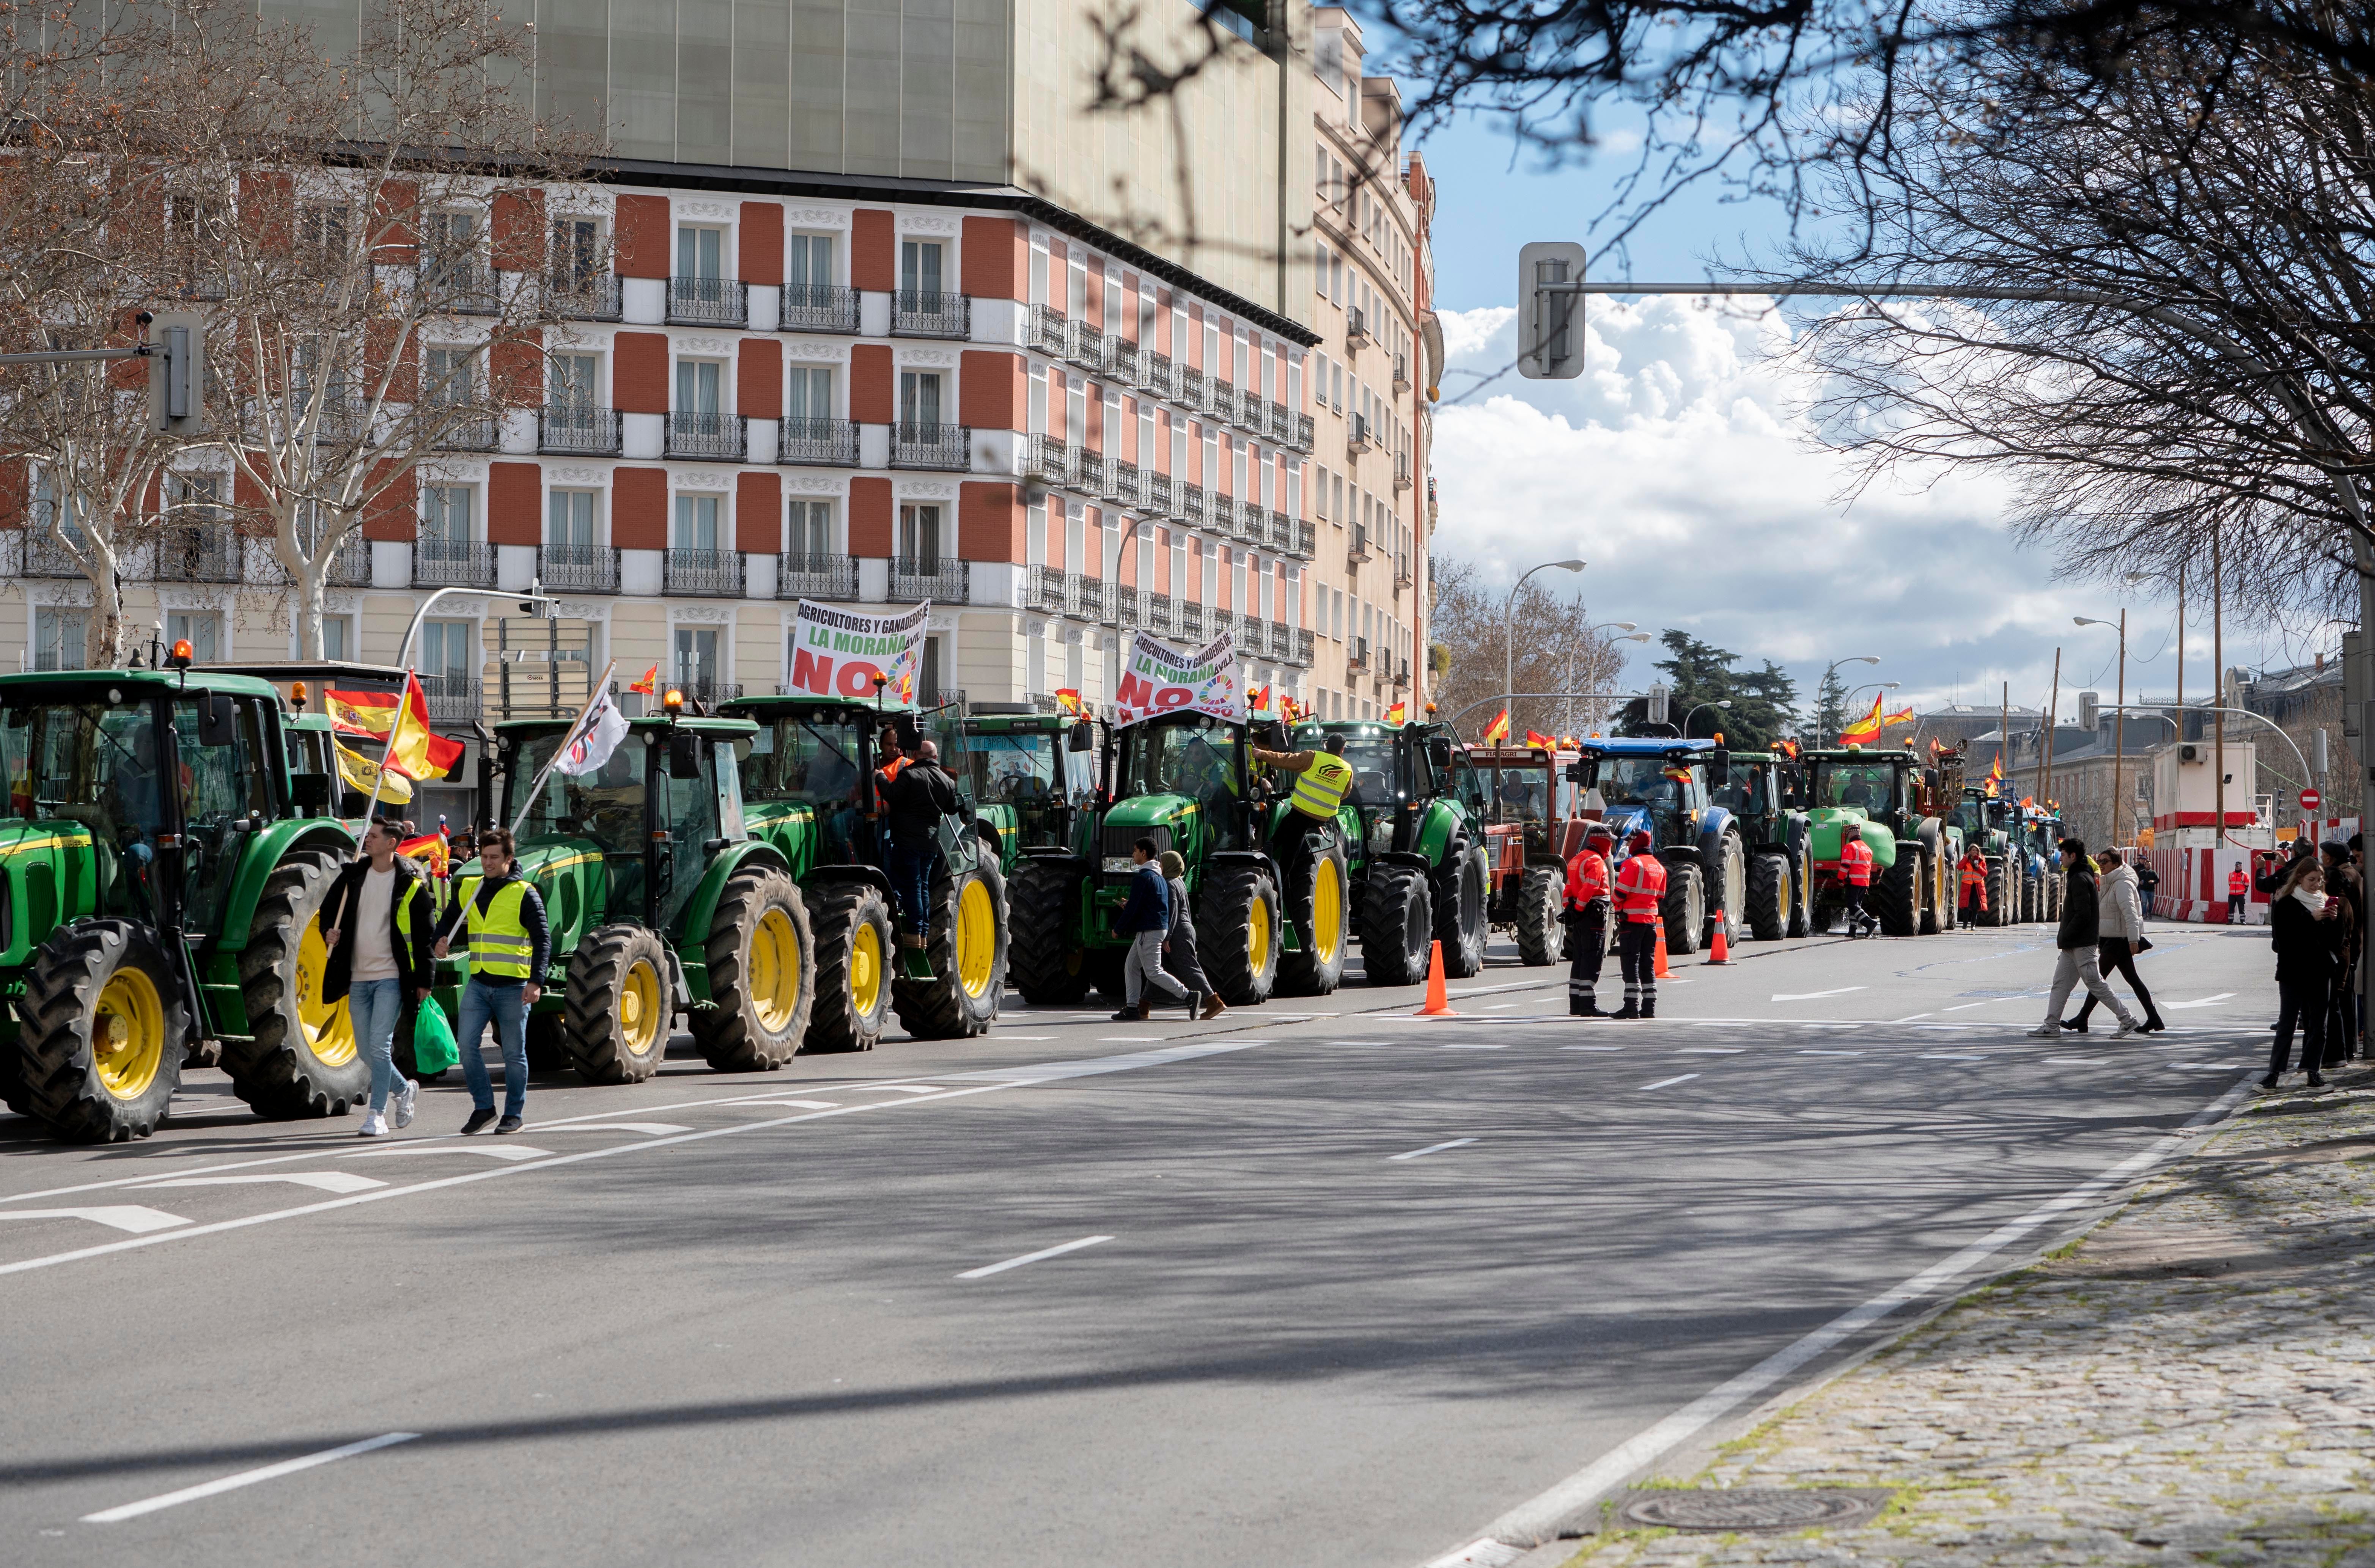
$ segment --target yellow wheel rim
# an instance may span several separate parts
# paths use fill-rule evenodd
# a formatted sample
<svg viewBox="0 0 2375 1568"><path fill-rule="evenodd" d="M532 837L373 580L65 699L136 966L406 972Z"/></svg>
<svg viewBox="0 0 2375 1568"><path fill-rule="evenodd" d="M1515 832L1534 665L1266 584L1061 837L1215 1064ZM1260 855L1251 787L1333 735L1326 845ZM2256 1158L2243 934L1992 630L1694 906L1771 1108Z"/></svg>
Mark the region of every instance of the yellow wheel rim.
<svg viewBox="0 0 2375 1568"><path fill-rule="evenodd" d="M958 897L955 936L957 975L960 985L968 996L978 997L987 990L995 965L997 937L994 908L987 884L978 878L967 881Z"/></svg>
<svg viewBox="0 0 2375 1568"><path fill-rule="evenodd" d="M1271 937L1270 914L1266 902L1257 896L1249 907L1247 928L1247 958L1250 973L1258 975L1266 972L1270 961Z"/></svg>
<svg viewBox="0 0 2375 1568"><path fill-rule="evenodd" d="M853 940L849 964L849 984L852 1007L857 1015L869 1018L880 1006L882 977L882 948L879 930L871 922L860 924Z"/></svg>
<svg viewBox="0 0 2375 1568"><path fill-rule="evenodd" d="M762 917L754 936L749 968L749 992L762 1027L769 1033L780 1033L791 1024L800 999L800 956L798 932L786 911L772 907Z"/></svg>
<svg viewBox="0 0 2375 1568"><path fill-rule="evenodd" d="M297 965L296 984L301 1028L313 1055L325 1067L341 1067L356 1059L358 1047L346 999L332 1004L322 1001L323 979L328 954L316 916L307 924L300 944Z"/></svg>
<svg viewBox="0 0 2375 1568"><path fill-rule="evenodd" d="M1318 861L1315 876L1313 946L1317 959L1322 965L1335 962L1341 944L1344 900L1341 871L1336 862L1330 858Z"/></svg>
<svg viewBox="0 0 2375 1568"><path fill-rule="evenodd" d="M664 1020L659 976L650 961L639 959L631 963L623 979L619 998L619 1023L630 1052L639 1057L649 1055L658 1040Z"/></svg>
<svg viewBox="0 0 2375 1568"><path fill-rule="evenodd" d="M162 1002L153 981L143 972L127 968L112 974L103 987L96 1006L91 1029L94 1065L102 1085L111 1096L121 1101L135 1101L149 1090L163 1064L166 1043Z"/></svg>

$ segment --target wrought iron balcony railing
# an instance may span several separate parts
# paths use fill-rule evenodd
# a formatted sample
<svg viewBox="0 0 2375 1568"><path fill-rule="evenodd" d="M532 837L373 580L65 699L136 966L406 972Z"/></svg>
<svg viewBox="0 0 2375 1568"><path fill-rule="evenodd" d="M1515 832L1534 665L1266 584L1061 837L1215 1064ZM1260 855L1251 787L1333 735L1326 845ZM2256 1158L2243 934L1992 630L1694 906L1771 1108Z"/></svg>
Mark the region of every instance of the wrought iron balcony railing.
<svg viewBox="0 0 2375 1568"><path fill-rule="evenodd" d="M547 284L549 305L558 313L576 319L597 321L619 321L623 314L620 279L614 274L587 272L580 274L564 271L548 275Z"/></svg>
<svg viewBox="0 0 2375 1568"><path fill-rule="evenodd" d="M1043 434L1036 434L1032 437L1030 469L1046 484L1054 488L1076 489L1080 481L1080 466L1077 454L1067 442Z"/></svg>
<svg viewBox="0 0 2375 1568"><path fill-rule="evenodd" d="M585 404L546 405L538 413L538 449L541 454L617 456L622 449L622 419L618 410Z"/></svg>
<svg viewBox="0 0 2375 1568"><path fill-rule="evenodd" d="M789 553L780 556L776 593L778 599L802 598L852 600L858 593L858 569L857 560L847 555Z"/></svg>
<svg viewBox="0 0 2375 1568"><path fill-rule="evenodd" d="M900 421L892 426L890 460L892 467L962 471L969 467L969 428L954 425Z"/></svg>
<svg viewBox="0 0 2375 1568"><path fill-rule="evenodd" d="M230 523L174 524L162 529L155 544L152 564L152 580L161 583L236 583L244 579L242 542L236 530Z"/></svg>
<svg viewBox="0 0 2375 1568"><path fill-rule="evenodd" d="M672 595L739 598L745 595L745 557L737 550L670 548L665 551L663 562L663 593Z"/></svg>
<svg viewBox="0 0 2375 1568"><path fill-rule="evenodd" d="M541 586L549 591L603 594L616 594L619 585L620 552L617 548L605 546L547 544L540 548L538 572Z"/></svg>
<svg viewBox="0 0 2375 1568"><path fill-rule="evenodd" d="M1056 357L1063 357L1069 352L1070 344L1070 324L1067 315L1043 303L1031 306L1026 330L1026 346L1034 350Z"/></svg>
<svg viewBox="0 0 2375 1568"><path fill-rule="evenodd" d="M671 411L668 416L666 452L669 457L740 462L747 454L747 428L741 416L713 412Z"/></svg>
<svg viewBox="0 0 2375 1568"><path fill-rule="evenodd" d="M490 543L423 537L415 540L413 550L413 580L415 586L464 586L494 587L496 580L496 548Z"/></svg>
<svg viewBox="0 0 2375 1568"><path fill-rule="evenodd" d="M860 308L859 291L852 288L818 284L786 284L780 287L778 330L853 335L859 330Z"/></svg>
<svg viewBox="0 0 2375 1568"><path fill-rule="evenodd" d="M786 418L778 421L776 463L786 465L855 466L858 459L858 429L853 421L834 419Z"/></svg>
<svg viewBox="0 0 2375 1568"><path fill-rule="evenodd" d="M432 407L422 410L424 421L430 425L432 437L431 443L436 450L459 452L493 452L499 447L499 422L493 415L486 413L445 413Z"/></svg>
<svg viewBox="0 0 2375 1568"><path fill-rule="evenodd" d="M970 336L970 298L962 294L904 289L894 292L892 302L892 335L963 339Z"/></svg>
<svg viewBox="0 0 2375 1568"><path fill-rule="evenodd" d="M422 674L419 678L432 723L457 723L477 721L481 715L483 701L480 680L465 676L450 674Z"/></svg>
<svg viewBox="0 0 2375 1568"><path fill-rule="evenodd" d="M678 276L668 279L667 316L670 323L741 327L747 324L747 289L739 279Z"/></svg>
<svg viewBox="0 0 2375 1568"><path fill-rule="evenodd" d="M1028 567L1023 586L1023 608L1057 614L1078 615L1080 601L1077 575L1044 564Z"/></svg>
<svg viewBox="0 0 2375 1568"><path fill-rule="evenodd" d="M969 562L943 557L895 557L892 560L888 597L895 602L969 603Z"/></svg>

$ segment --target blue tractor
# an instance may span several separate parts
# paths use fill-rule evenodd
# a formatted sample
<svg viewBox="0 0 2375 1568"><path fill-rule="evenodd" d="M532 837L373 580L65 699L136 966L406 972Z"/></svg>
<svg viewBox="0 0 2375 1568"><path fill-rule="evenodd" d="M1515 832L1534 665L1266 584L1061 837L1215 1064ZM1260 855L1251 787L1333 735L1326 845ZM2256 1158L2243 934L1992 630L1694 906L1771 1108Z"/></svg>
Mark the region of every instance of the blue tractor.
<svg viewBox="0 0 2375 1568"><path fill-rule="evenodd" d="M1669 877L1661 912L1669 950L1689 954L1712 942L1719 920L1739 916L1746 907L1749 857L1741 824L1730 809L1713 802L1710 792L1730 783L1730 755L1717 740L1651 737L1585 739L1568 775L1587 791L1583 813L1599 812L1622 844L1636 829L1647 830Z"/></svg>

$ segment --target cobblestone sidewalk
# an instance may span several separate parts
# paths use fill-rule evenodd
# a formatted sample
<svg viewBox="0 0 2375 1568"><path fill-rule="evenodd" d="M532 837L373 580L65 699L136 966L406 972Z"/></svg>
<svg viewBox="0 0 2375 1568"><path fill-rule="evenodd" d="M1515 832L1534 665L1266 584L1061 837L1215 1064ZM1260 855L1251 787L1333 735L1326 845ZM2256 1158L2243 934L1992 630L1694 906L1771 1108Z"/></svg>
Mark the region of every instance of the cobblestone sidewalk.
<svg viewBox="0 0 2375 1568"><path fill-rule="evenodd" d="M2375 1566L2375 1071L2352 1068L2320 1091L2291 1088L2261 1096L2197 1153L2166 1169L2130 1206L2063 1255L1998 1282L1729 1447L1692 1486L1890 1488L1887 1510L1861 1526L1795 1533L1713 1535L1609 1527L1571 1561L1593 1568L1802 1563L1945 1568L2052 1563Z"/></svg>

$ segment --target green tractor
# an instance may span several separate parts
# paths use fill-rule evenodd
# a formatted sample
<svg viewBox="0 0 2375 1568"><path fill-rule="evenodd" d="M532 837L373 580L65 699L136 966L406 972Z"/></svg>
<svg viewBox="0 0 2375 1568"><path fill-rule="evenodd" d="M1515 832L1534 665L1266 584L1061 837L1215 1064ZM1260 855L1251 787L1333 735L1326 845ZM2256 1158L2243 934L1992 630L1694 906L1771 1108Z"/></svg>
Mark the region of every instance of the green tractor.
<svg viewBox="0 0 2375 1568"><path fill-rule="evenodd" d="M2020 918L2018 897L2025 878L2020 862L2024 857L2015 846L2015 830L2017 808L2011 802L1988 795L1983 786L1965 785L1953 809L1950 821L1960 830L1966 853L1980 852L1986 862L1986 909L1980 923L1998 926L2009 925Z"/></svg>
<svg viewBox="0 0 2375 1568"><path fill-rule="evenodd" d="M1481 970L1488 921L1488 864L1483 841L1483 785L1474 767L1447 725L1388 725L1373 721L1329 721L1299 724L1293 732L1293 749L1318 749L1331 735L1344 737L1343 758L1354 769L1354 784L1345 799L1355 823L1345 843L1351 898L1368 984L1411 985L1426 980L1432 943L1442 941L1447 975L1470 977Z"/></svg>
<svg viewBox="0 0 2375 1568"><path fill-rule="evenodd" d="M6 923L0 929L0 982L11 1001L0 1051L0 1099L67 1139L108 1142L149 1135L165 1120L185 1056L216 1052L236 1091L258 1114L278 1119L341 1114L368 1091L369 1074L342 1005L325 1006L319 991L326 954L316 917L338 865L354 851L320 776L291 774L289 738L278 692L267 682L230 674L153 668L0 676L0 763L10 791L0 839Z"/></svg>
<svg viewBox="0 0 2375 1568"><path fill-rule="evenodd" d="M573 727L567 718L500 723L482 762L481 800L494 800L493 771L502 772L501 822L518 821L517 867L544 901L551 933L550 965L528 1027L531 1067L571 1066L589 1083L644 1081L657 1073L680 1011L703 1057L718 1071L780 1068L800 1047L809 1029L817 976L809 911L785 855L746 831L737 760L751 747L756 727L744 721L668 713L627 721L627 734L599 765L580 773L547 767ZM450 958L442 968L441 1000L457 1016L462 965ZM479 872L475 860L455 867L457 891Z"/></svg>
<svg viewBox="0 0 2375 1568"><path fill-rule="evenodd" d="M977 821L996 841L1002 872L1010 881L1023 854L1052 851L1067 855L1081 852L1077 838L1084 798L1093 793L1095 737L1092 720L1048 713L973 715L963 719L959 729L965 770L960 776L975 806ZM941 727L945 762L948 750L947 727Z"/></svg>
<svg viewBox="0 0 2375 1568"><path fill-rule="evenodd" d="M1775 753L1731 751L1728 781L1709 790L1711 802L1731 810L1747 852L1744 918L1745 933L1758 941L1806 937L1812 929L1814 867L1811 823L1806 811L1807 772L1795 756Z"/></svg>
<svg viewBox="0 0 2375 1568"><path fill-rule="evenodd" d="M1109 731L1103 749L1098 796L1082 810L1078 853L1043 852L1024 855L1016 876L1014 977L1024 996L1035 1004L1077 1002L1093 984L1118 997L1127 940L1114 926L1127 899L1132 847L1141 836L1182 854L1195 914L1200 961L1223 1000L1240 1006L1260 1004L1276 990L1324 996L1340 982L1351 936L1348 844L1361 831L1359 811L1348 803L1340 811L1333 842L1317 846L1289 886L1270 851L1269 831L1287 808L1283 794L1252 761L1247 726L1193 711L1176 711Z"/></svg>
<svg viewBox="0 0 2375 1568"><path fill-rule="evenodd" d="M1844 836L1851 832L1873 851L1873 879L1865 904L1877 917L1884 936L1909 937L1938 929L1952 899L1947 879L1952 847L1941 819L1921 809L1926 794L1920 760L1910 751L1870 750L1853 746L1803 752L1801 758L1808 772L1812 854L1814 867L1814 929L1825 932L1846 901L1846 887L1839 856Z"/></svg>
<svg viewBox="0 0 2375 1568"><path fill-rule="evenodd" d="M892 1015L916 1039L964 1038L983 1034L998 1020L1009 963L1009 889L1000 866L1001 834L977 821L972 807L942 818L936 830L939 856L929 895L936 913L927 949L899 947L878 765L878 736L886 725L896 729L905 749L921 738L914 708L802 695L744 697L723 704L720 712L757 724L759 731L742 768L742 792L751 833L779 850L808 895L814 923L819 995L808 1048L813 1051L872 1050ZM941 721L933 731L944 746L943 763L963 786L973 772L968 758L945 749L963 740L960 725Z"/></svg>

